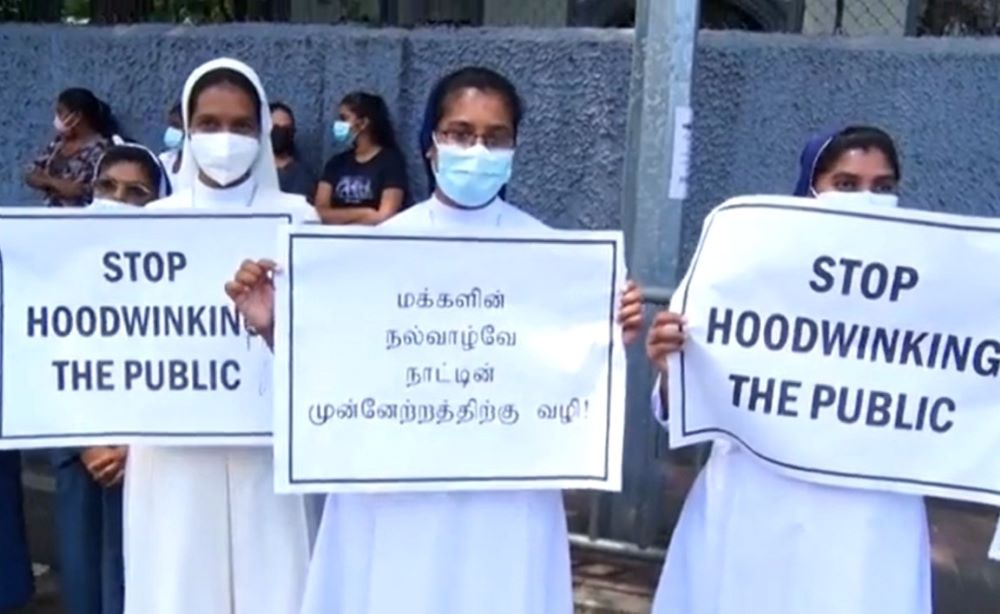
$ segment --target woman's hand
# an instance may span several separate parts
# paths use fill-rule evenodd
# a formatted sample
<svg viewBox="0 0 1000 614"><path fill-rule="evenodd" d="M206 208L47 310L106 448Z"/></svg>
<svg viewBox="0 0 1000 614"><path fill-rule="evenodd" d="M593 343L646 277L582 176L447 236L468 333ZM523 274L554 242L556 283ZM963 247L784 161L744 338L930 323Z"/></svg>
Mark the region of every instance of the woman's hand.
<svg viewBox="0 0 1000 614"><path fill-rule="evenodd" d="M264 337L270 346L273 332L274 310L274 290L272 275L277 269L277 265L272 261L268 260L251 261L244 260L232 281L226 283L225 290L234 303L238 311L244 318L248 326Z"/></svg>
<svg viewBox="0 0 1000 614"><path fill-rule="evenodd" d="M78 199L87 194L87 185L83 182L74 181L69 179L61 179L49 176L47 180L46 190L50 193L54 193L57 197L65 199Z"/></svg>
<svg viewBox="0 0 1000 614"><path fill-rule="evenodd" d="M120 484L124 476L127 453L127 448L121 447L92 447L84 450L81 454L80 459L94 480L104 487L108 488Z"/></svg>
<svg viewBox="0 0 1000 614"><path fill-rule="evenodd" d="M629 280L620 298L617 320L622 330L622 337L624 345L629 345L638 338L643 322L643 307L642 303L643 297L641 289L634 281Z"/></svg>
<svg viewBox="0 0 1000 614"><path fill-rule="evenodd" d="M29 187L47 192L51 190L52 181L52 177L42 169L34 169L25 176L25 182Z"/></svg>
<svg viewBox="0 0 1000 614"><path fill-rule="evenodd" d="M662 373L666 372L666 360L669 355L682 349L686 339L686 333L684 329L686 323L683 315L667 311L662 311L656 315L647 335L646 348L647 356Z"/></svg>

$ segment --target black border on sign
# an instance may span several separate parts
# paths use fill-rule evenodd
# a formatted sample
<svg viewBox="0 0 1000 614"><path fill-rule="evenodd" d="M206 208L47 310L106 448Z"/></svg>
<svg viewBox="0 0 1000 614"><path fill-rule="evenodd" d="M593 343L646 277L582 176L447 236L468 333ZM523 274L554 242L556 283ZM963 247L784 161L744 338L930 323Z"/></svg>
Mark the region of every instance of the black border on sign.
<svg viewBox="0 0 1000 614"><path fill-rule="evenodd" d="M615 313L617 298L617 271L618 245L616 241L600 239L576 239L494 238L459 236L431 237L423 236L375 234L336 234L297 232L290 235L287 257L288 301L289 320L286 333L288 346L288 403L289 439L286 451L288 464L288 478L290 484L352 484L357 485L395 483L485 483L510 481L581 480L607 481L610 474L610 454L611 420L613 396L612 360L615 347L614 337ZM571 475L467 477L376 478L324 479L296 479L294 473L294 456L292 452L294 437L294 368L293 335L295 310L293 301L294 267L294 252L296 241L304 239L382 241L412 241L432 243L473 243L587 245L602 245L610 247L611 269L608 329L610 341L607 357L607 399L605 431L603 472L598 475Z"/></svg>
<svg viewBox="0 0 1000 614"><path fill-rule="evenodd" d="M681 429L684 436L712 433L722 434L737 442L745 449L762 460L783 468L820 475L924 486L948 490L1000 495L1000 490L952 483L943 483L893 476L835 471L794 464L773 458L758 451L737 435L725 429L715 427L687 430L686 417L685 354L680 352ZM684 287L684 299L681 306L681 314L686 313L688 292L696 273L700 255L711 235L711 227L716 214L731 209L774 209L795 211L824 216L848 217L886 221L900 224L993 234L1000 234L1000 228L983 227L969 224L903 219L886 215L823 209L818 207L735 202L718 208L707 222L704 235L690 266L690 273Z"/></svg>
<svg viewBox="0 0 1000 614"><path fill-rule="evenodd" d="M5 264L2 246L0 246L0 441L9 441L100 438L119 437L133 439L156 438L208 438L227 439L268 437L273 435L273 431L261 432L157 432L145 431L141 432L124 431L76 433L55 433L9 436L4 434L4 412L6 391L3 377L7 346L4 342L4 332L6 308L5 291ZM243 212L202 214L192 213L116 213L112 212L100 213L76 213L35 215L20 213L7 213L18 208L26 210L30 207L11 207L6 210L0 209L0 221L7 219L36 219L42 221L55 219L59 220L72 219L257 219L277 218L283 219L290 224L294 221L290 213L270 212ZM220 280L221 284L227 280Z"/></svg>

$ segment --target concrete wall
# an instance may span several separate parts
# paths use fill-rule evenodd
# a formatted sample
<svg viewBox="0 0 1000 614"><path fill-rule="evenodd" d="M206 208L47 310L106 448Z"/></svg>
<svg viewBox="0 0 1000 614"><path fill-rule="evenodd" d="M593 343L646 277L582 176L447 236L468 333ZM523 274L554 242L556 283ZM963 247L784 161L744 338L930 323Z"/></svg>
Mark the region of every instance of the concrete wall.
<svg viewBox="0 0 1000 614"><path fill-rule="evenodd" d="M995 77L1000 71L1000 39L825 39L778 35L744 35L721 33L704 36L698 53L690 200L685 211L685 254L691 254L706 211L728 195L792 190L800 146L818 128L860 122L881 126L895 136L901 152L903 176L902 206L967 214L1000 215L1000 87Z"/></svg>
<svg viewBox="0 0 1000 614"><path fill-rule="evenodd" d="M244 59L260 70L271 97L288 101L298 113L305 156L316 165L330 152L325 136L335 102L351 89L371 89L385 96L394 112L401 141L406 145L417 190L422 192L423 173L415 143L424 101L433 81L449 70L473 62L495 67L515 79L526 100L528 110L511 196L554 225L566 227L617 227L620 223L620 198L631 39L629 32L585 30L386 30L317 26L230 26L195 28L148 26L107 29L0 26L0 99L6 112L0 118L0 203L15 204L34 198L21 184L22 167L50 136L53 102L60 88L85 85L110 101L134 136L153 144L159 143L165 107L176 99L186 73L203 61L224 53ZM993 214L1000 211L1000 84L1000 40L830 39L730 33L704 33L696 62L695 109L690 198L685 213L685 252L692 250L705 212L727 196L743 193L788 191L794 179L799 145L817 128L851 121L879 124L897 136L903 153L905 205L966 213Z"/></svg>
<svg viewBox="0 0 1000 614"><path fill-rule="evenodd" d="M250 25L194 28L159 26L140 26L103 29L68 27L0 26L0 52L6 60L0 64L0 99L7 110L0 119L0 203L15 204L34 197L21 183L24 165L50 137L54 100L63 87L87 86L110 103L132 136L154 146L160 142L166 108L178 99L185 77L197 64L222 54L240 58L259 69L270 98L284 100L295 109L300 127L300 144L310 162L317 166L331 151L326 137L336 101L355 88L375 91L385 97L394 113L400 141L405 144L416 189L423 196L424 174L416 143L425 100L435 80L454 69L470 63L489 65L512 77L521 89L528 111L512 196L557 225L615 227L619 222L619 201L631 37L627 32L522 31L380 30L347 27Z"/></svg>

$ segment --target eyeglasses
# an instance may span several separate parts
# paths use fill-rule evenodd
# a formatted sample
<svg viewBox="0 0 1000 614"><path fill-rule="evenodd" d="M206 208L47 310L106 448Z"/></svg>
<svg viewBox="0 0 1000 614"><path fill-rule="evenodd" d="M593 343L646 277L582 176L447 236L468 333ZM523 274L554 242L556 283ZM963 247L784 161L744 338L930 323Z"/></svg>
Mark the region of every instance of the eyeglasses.
<svg viewBox="0 0 1000 614"><path fill-rule="evenodd" d="M491 150L508 150L514 148L515 142L513 134L506 132L499 132L490 134L480 135L470 130L446 129L435 132L437 144L471 148L481 141L484 147Z"/></svg>
<svg viewBox="0 0 1000 614"><path fill-rule="evenodd" d="M94 183L94 192L105 197L115 197L115 199L134 204L141 204L146 202L154 196L153 192L147 186L140 183L121 183L109 177L103 177L97 179Z"/></svg>

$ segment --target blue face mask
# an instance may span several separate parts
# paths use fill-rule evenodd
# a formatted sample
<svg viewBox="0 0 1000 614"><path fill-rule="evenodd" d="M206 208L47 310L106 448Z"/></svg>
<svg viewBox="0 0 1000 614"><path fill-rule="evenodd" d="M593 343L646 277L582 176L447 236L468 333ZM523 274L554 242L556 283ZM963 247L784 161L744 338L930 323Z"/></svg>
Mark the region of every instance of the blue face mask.
<svg viewBox="0 0 1000 614"><path fill-rule="evenodd" d="M514 154L513 150L490 150L481 144L466 148L453 145L445 145L437 144L437 160L434 170L437 183L442 192L457 205L464 208L477 208L490 204L511 177Z"/></svg>
<svg viewBox="0 0 1000 614"><path fill-rule="evenodd" d="M354 141L354 135L351 130L351 126L349 122L339 120L334 122L332 129L332 137L335 145L352 145Z"/></svg>
<svg viewBox="0 0 1000 614"><path fill-rule="evenodd" d="M172 127L167 127L163 135L163 145L168 150L177 150L181 148L183 141L184 135L183 131L171 126Z"/></svg>

